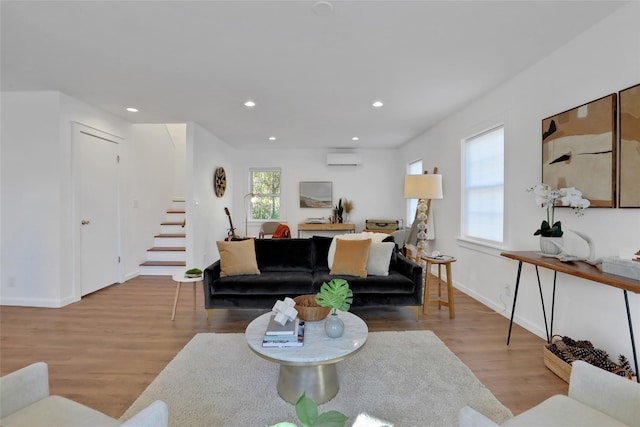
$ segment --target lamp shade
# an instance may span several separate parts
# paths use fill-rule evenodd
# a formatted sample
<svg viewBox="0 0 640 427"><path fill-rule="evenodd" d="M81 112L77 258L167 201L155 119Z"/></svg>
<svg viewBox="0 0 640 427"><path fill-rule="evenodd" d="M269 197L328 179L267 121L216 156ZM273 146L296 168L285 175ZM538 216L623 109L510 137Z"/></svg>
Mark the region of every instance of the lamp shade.
<svg viewBox="0 0 640 427"><path fill-rule="evenodd" d="M421 175L409 175L405 176L404 191L404 198L411 199L443 199L442 180L442 175L438 174L423 174Z"/></svg>

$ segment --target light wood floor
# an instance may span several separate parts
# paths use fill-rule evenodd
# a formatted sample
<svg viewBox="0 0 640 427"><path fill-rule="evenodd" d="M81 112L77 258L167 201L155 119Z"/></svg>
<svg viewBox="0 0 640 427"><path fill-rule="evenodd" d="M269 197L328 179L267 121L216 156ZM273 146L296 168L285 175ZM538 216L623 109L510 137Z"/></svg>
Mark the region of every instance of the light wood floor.
<svg viewBox="0 0 640 427"><path fill-rule="evenodd" d="M170 321L176 284L169 277L141 276L120 285L114 285L90 295L75 303L61 309L29 308L4 306L0 308L0 375L6 374L36 361L44 361L49 364L51 393L67 397L118 418L176 354L197 332L242 332L251 320L265 311L255 310L215 310L212 316L211 326L207 325L201 284L197 285L197 302L194 310L192 284L183 286L175 322ZM510 347L505 345L509 321L461 292L455 291L456 319L449 320L447 308L430 307L429 312L416 322L414 311L409 308L353 309L354 313L365 319L371 331L432 330L515 415L554 394L567 392L567 384L544 367L542 355L543 340L515 325Z"/></svg>

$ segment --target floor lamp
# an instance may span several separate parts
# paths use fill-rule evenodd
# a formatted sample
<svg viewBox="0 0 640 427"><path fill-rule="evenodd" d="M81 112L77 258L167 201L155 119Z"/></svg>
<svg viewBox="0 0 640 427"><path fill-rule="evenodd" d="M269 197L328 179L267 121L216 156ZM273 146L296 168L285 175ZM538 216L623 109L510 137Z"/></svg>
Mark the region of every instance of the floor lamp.
<svg viewBox="0 0 640 427"><path fill-rule="evenodd" d="M417 210L417 214L415 220L419 221L417 227L418 231L417 236L417 250L416 259L418 260L426 254L427 240L427 229L428 209L427 200L443 198L442 181L442 175L426 173L422 175L409 175L405 176L404 191L404 198L409 199L419 199Z"/></svg>

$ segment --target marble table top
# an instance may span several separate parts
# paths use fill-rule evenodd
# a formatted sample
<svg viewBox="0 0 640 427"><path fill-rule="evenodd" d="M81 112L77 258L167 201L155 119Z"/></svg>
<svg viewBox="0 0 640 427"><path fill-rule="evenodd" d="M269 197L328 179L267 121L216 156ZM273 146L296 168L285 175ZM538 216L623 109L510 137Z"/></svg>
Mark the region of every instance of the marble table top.
<svg viewBox="0 0 640 427"><path fill-rule="evenodd" d="M313 322L305 322L305 330L304 345L300 347L262 347L263 338L270 316L274 313L268 312L253 320L246 329L245 334L249 347L260 356L266 359L277 363L289 365L313 365L335 363L345 359L361 349L366 342L368 334L368 328L365 322L357 316L349 312L338 312L338 316L342 319L345 325L345 330L343 336L339 338L331 338L326 335L324 328L324 320Z"/></svg>

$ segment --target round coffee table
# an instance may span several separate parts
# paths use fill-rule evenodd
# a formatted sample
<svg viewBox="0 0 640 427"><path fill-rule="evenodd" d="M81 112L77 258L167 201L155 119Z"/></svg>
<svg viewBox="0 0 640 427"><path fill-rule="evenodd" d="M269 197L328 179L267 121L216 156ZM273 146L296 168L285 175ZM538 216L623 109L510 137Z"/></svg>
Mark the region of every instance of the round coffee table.
<svg viewBox="0 0 640 427"><path fill-rule="evenodd" d="M303 392L318 404L327 402L337 394L339 386L336 364L358 352L366 342L368 334L368 328L365 322L357 316L348 312L339 312L338 316L345 322L345 331L343 336L339 338L329 338L324 331L324 320L313 322L305 322L305 330L304 343L303 347L262 347L262 342L269 319L273 313L269 312L260 316L252 321L247 327L245 334L249 347L262 358L280 364L279 377L277 387L278 393L285 401L295 404L298 399Z"/></svg>

